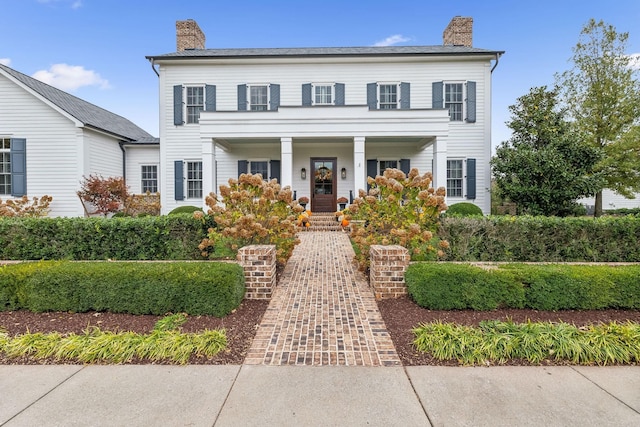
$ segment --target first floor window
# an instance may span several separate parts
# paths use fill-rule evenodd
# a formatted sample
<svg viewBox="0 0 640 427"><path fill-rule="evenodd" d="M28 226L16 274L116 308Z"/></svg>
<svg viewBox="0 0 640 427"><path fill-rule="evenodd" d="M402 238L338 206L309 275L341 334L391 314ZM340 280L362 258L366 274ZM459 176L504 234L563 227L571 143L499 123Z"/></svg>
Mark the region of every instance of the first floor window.
<svg viewBox="0 0 640 427"><path fill-rule="evenodd" d="M390 169L397 169L398 164L397 160L380 160L379 163L379 175L383 175L385 170L389 168Z"/></svg>
<svg viewBox="0 0 640 427"><path fill-rule="evenodd" d="M268 85L250 85L249 88L249 110L254 111L268 111Z"/></svg>
<svg viewBox="0 0 640 427"><path fill-rule="evenodd" d="M446 83L445 86L444 97L445 95L444 104L445 108L449 108L450 120L453 121L463 121L463 83Z"/></svg>
<svg viewBox="0 0 640 427"><path fill-rule="evenodd" d="M321 85L314 85L314 105L333 105L333 100L332 93L333 85L325 85L319 84Z"/></svg>
<svg viewBox="0 0 640 427"><path fill-rule="evenodd" d="M1 138L0 141L0 194L7 195L11 195L11 175L10 152L10 138Z"/></svg>
<svg viewBox="0 0 640 427"><path fill-rule="evenodd" d="M200 112L204 110L204 87L200 86L187 86L186 89L186 109L187 123L198 123L199 121Z"/></svg>
<svg viewBox="0 0 640 427"><path fill-rule="evenodd" d="M379 84L379 109L398 109L398 84Z"/></svg>
<svg viewBox="0 0 640 427"><path fill-rule="evenodd" d="M153 193L158 193L158 165L141 165L141 188L143 194L148 192Z"/></svg>
<svg viewBox="0 0 640 427"><path fill-rule="evenodd" d="M453 160L447 160L447 197L463 197L463 160L459 159Z"/></svg>
<svg viewBox="0 0 640 427"><path fill-rule="evenodd" d="M187 198L197 198L201 199L203 195L203 182L202 161L186 161L187 169Z"/></svg>
<svg viewBox="0 0 640 427"><path fill-rule="evenodd" d="M261 174L263 178L263 179L267 180L269 176L268 169L268 161L249 161L249 170L251 174Z"/></svg>

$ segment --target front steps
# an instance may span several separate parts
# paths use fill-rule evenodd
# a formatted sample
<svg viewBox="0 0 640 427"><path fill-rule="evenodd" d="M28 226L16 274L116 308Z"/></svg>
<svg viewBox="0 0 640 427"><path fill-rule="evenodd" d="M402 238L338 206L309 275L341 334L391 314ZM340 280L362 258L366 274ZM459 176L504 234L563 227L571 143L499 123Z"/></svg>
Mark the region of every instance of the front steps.
<svg viewBox="0 0 640 427"><path fill-rule="evenodd" d="M335 213L331 212L313 212L309 218L310 222L310 227L298 227L300 231L343 231L343 228L337 220Z"/></svg>

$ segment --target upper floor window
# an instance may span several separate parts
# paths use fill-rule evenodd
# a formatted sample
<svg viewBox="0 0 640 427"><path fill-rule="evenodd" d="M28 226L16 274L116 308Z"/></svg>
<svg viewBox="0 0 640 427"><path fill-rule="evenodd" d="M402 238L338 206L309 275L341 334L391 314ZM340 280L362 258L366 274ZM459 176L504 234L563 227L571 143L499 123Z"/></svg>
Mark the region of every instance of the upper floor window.
<svg viewBox="0 0 640 427"><path fill-rule="evenodd" d="M141 190L143 194L148 192L153 193L158 193L158 165L141 165Z"/></svg>
<svg viewBox="0 0 640 427"><path fill-rule="evenodd" d="M12 183L11 178L10 146L11 138L0 138L0 194L5 195L10 195L12 191L11 186Z"/></svg>
<svg viewBox="0 0 640 427"><path fill-rule="evenodd" d="M192 199L192 198L201 199L203 195L203 174L202 161L186 161L187 171L187 177L186 181L187 187L187 198Z"/></svg>
<svg viewBox="0 0 640 427"><path fill-rule="evenodd" d="M200 112L205 109L205 105L204 86L187 86L185 91L186 119L186 123L199 123Z"/></svg>
<svg viewBox="0 0 640 427"><path fill-rule="evenodd" d="M325 84L319 84L313 86L314 90L314 105L333 105L333 85Z"/></svg>
<svg viewBox="0 0 640 427"><path fill-rule="evenodd" d="M267 111L269 104L269 94L268 85L249 85L249 110L254 111Z"/></svg>
<svg viewBox="0 0 640 427"><path fill-rule="evenodd" d="M410 83L406 82L396 83L367 83L367 104L371 110L380 109L410 109Z"/></svg>
<svg viewBox="0 0 640 427"><path fill-rule="evenodd" d="M463 104L464 98L463 93L464 83L445 83L444 92L444 107L449 109L450 119L452 121L463 121Z"/></svg>
<svg viewBox="0 0 640 427"><path fill-rule="evenodd" d="M463 197L463 159L453 159L451 160L447 160L447 197Z"/></svg>
<svg viewBox="0 0 640 427"><path fill-rule="evenodd" d="M379 109L398 109L398 84L378 84L379 94Z"/></svg>

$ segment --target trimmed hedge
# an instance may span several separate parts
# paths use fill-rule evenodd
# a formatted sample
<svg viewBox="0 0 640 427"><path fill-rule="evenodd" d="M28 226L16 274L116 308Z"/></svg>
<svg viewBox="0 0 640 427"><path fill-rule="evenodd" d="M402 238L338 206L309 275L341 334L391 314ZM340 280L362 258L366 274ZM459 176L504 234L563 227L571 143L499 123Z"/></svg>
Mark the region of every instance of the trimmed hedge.
<svg viewBox="0 0 640 427"><path fill-rule="evenodd" d="M0 310L26 309L34 312L55 311L85 312L90 311L105 311L120 313L161 315L170 312L184 312L191 315L211 315L223 317L239 306L245 291L243 270L239 265L231 263L203 262L148 263L138 262L88 262L43 261L39 262L4 266L0 268Z"/></svg>
<svg viewBox="0 0 640 427"><path fill-rule="evenodd" d="M127 260L179 260L202 259L198 247L206 232L202 223L193 219L192 215L183 214L168 216L153 216L134 218L0 218L0 259L9 260L104 260L108 259Z"/></svg>
<svg viewBox="0 0 640 427"><path fill-rule="evenodd" d="M450 217L442 219L437 237L450 243L450 248L447 252L447 261L560 262L640 262L640 218L633 217L567 218L519 216L491 216L482 218L476 217L460 218Z"/></svg>
<svg viewBox="0 0 640 427"><path fill-rule="evenodd" d="M459 216L463 217L474 216L483 216L482 210L476 205L472 203L466 202L460 202L449 206L446 212L446 216Z"/></svg>
<svg viewBox="0 0 640 427"><path fill-rule="evenodd" d="M409 266L405 276L409 294L418 305L430 309L442 310L461 309L488 310L499 308L521 308L525 307L538 310L631 309L640 309L640 266L548 265L533 265L509 264L487 269L471 265L443 263L417 263Z"/></svg>

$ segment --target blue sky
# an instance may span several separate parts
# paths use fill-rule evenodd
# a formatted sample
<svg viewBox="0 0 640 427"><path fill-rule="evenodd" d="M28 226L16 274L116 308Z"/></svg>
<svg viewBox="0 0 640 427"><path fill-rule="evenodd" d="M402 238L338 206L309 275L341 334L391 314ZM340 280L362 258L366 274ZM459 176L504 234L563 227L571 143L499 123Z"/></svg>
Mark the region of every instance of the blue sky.
<svg viewBox="0 0 640 427"><path fill-rule="evenodd" d="M352 1L230 0L0 0L3 22L0 28L0 61L21 72L41 79L88 101L128 118L152 134L158 136L158 81L144 55L156 55L175 51L175 21L191 18L196 20L205 33L207 48L267 47L368 46L383 42L401 45L437 45L442 43L442 32L454 15L469 16L474 18L473 47L506 51L493 75L493 146L509 138L510 133L504 122L509 119L508 107L532 87L553 84L555 75L571 66L568 61L583 25L591 18L614 25L618 32L630 32L627 54L640 54L640 0L539 0L533 1L481 0Z"/></svg>

